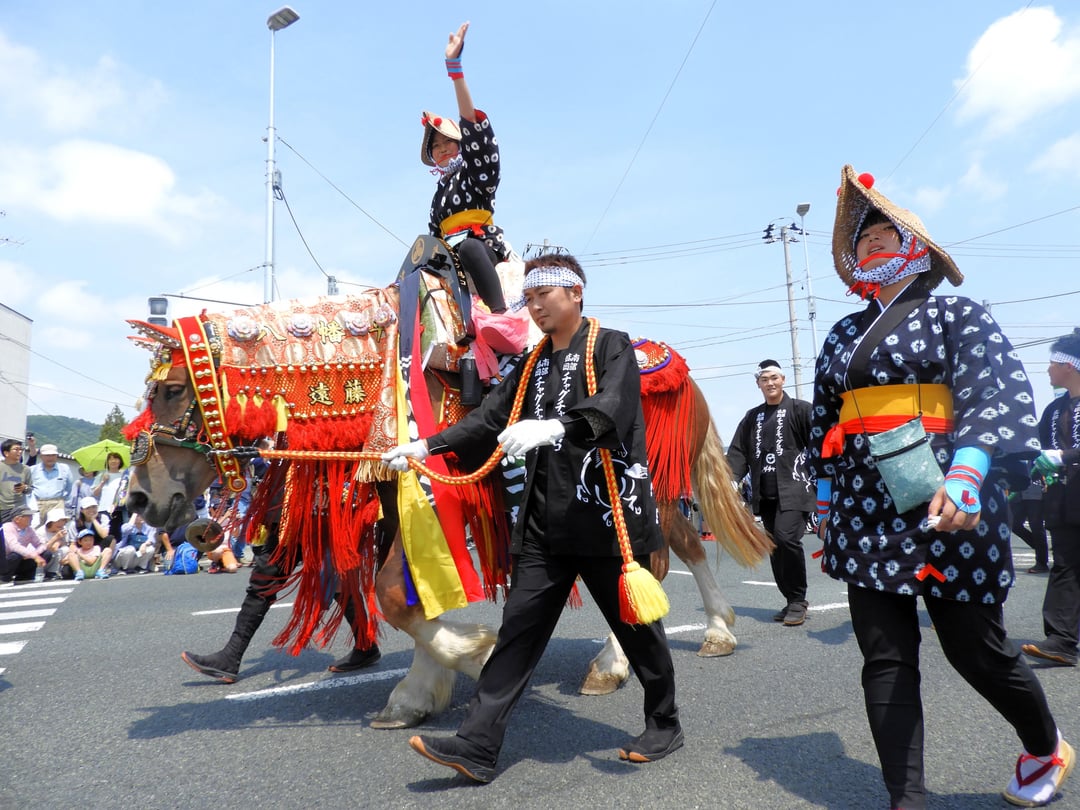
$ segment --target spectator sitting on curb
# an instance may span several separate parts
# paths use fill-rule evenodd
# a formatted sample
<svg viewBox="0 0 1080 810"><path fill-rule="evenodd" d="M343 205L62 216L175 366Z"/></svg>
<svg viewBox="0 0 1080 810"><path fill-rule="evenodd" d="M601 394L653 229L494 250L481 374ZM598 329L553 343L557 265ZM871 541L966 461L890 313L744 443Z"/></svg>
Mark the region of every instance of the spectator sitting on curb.
<svg viewBox="0 0 1080 810"><path fill-rule="evenodd" d="M114 558L114 569L123 574L148 572L150 564L155 554L157 544L156 530L145 522L141 515L134 513L129 521L122 525L120 539L117 543Z"/></svg>
<svg viewBox="0 0 1080 810"><path fill-rule="evenodd" d="M12 520L2 525L3 553L0 557L0 581L7 586L13 585L17 582L33 581L36 568L45 568L53 555L45 548L31 525L33 510L26 506L15 509Z"/></svg>
<svg viewBox="0 0 1080 810"><path fill-rule="evenodd" d="M214 520L198 519L190 524L185 534L186 541L209 559L211 563L207 573L236 573L239 565L232 551L221 526Z"/></svg>
<svg viewBox="0 0 1080 810"><path fill-rule="evenodd" d="M103 550L108 549L111 557L114 552L116 540L109 532L110 520L107 514L99 512L98 503L94 497L83 497L78 504L78 509L74 519L69 525L68 533L73 547L78 545L75 540L83 529L92 529L95 535L95 541Z"/></svg>
<svg viewBox="0 0 1080 810"><path fill-rule="evenodd" d="M52 555L45 568L44 581L51 581L60 578L60 565L70 551L67 529L69 519L63 507L57 507L47 512L45 524L36 528L36 532L41 546Z"/></svg>
<svg viewBox="0 0 1080 810"><path fill-rule="evenodd" d="M109 579L108 564L111 557L111 548L103 548L93 542L97 536L92 528L86 528L79 531L76 541L77 545L69 554L68 563L75 571L74 580L81 581L89 576L95 579Z"/></svg>

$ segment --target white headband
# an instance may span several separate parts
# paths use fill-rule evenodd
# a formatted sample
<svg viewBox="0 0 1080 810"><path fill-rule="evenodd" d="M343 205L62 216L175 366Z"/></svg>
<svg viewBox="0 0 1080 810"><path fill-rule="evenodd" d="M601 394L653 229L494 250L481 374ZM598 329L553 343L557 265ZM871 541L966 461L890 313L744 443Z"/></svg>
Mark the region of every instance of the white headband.
<svg viewBox="0 0 1080 810"><path fill-rule="evenodd" d="M770 366L766 367L757 369L754 373L755 380L759 379L763 374L770 372L775 372L782 375L783 373L780 367L776 366Z"/></svg>
<svg viewBox="0 0 1080 810"><path fill-rule="evenodd" d="M580 286L584 288L585 284L581 277L568 268L560 266L539 266L531 269L526 275L522 286L523 290L546 286L567 287Z"/></svg>
<svg viewBox="0 0 1080 810"><path fill-rule="evenodd" d="M1062 363L1071 365L1075 369L1080 372L1080 358L1059 351L1051 352L1050 358L1050 362Z"/></svg>

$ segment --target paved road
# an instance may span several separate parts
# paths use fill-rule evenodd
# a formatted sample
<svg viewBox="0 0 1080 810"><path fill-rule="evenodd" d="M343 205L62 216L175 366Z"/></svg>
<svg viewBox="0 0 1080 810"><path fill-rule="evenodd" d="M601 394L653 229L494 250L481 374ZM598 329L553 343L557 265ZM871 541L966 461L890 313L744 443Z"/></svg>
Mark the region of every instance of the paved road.
<svg viewBox="0 0 1080 810"><path fill-rule="evenodd" d="M719 577L738 614L739 649L725 660L696 658L703 618L691 578L677 567L666 583L673 607L666 625L672 640L687 744L677 755L644 767L619 762L613 751L640 730L640 688L634 682L608 698L582 698L575 691L605 629L594 606L567 613L512 721L495 783L480 787L418 757L407 748L408 732L372 730L368 724L411 659L404 635L388 632L378 667L361 675L332 676L324 670L345 644L288 657L269 643L289 611L274 609L251 647L239 683L226 687L195 675L178 657L182 648L208 653L225 643L247 576L133 576L75 584L23 586L0 594L0 808L185 808L432 807L876 808L888 806L861 704L858 652L851 634L843 587L816 572L811 576L811 619L802 628L786 628L770 620L779 603L767 569L743 570L725 561ZM932 808L1006 807L999 797L1019 750L1014 734L947 666L924 614L923 663ZM1080 673L1071 669L1042 669L1039 673L1066 736L1080 740ZM1018 641L1041 637L1039 611L1046 577L1023 575L1006 608L1011 635ZM425 733L451 733L460 720L472 686L459 678L451 710L427 724ZM469 608L474 617L497 623L498 607L483 605ZM1079 779L1055 807L1080 807ZM1017 540L1017 568L1032 565L1031 552Z"/></svg>

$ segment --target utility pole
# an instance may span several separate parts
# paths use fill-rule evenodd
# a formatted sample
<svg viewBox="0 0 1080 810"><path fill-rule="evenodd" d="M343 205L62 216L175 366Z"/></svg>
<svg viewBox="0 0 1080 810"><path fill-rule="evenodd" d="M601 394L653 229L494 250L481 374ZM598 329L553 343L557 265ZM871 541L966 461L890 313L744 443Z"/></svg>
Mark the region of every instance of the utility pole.
<svg viewBox="0 0 1080 810"><path fill-rule="evenodd" d="M788 244L795 238L789 235L791 230L795 230L797 226L792 225L782 225L780 231L780 240L783 244L784 254L790 332L796 396L801 398L801 360L798 345L798 326L795 305L793 282ZM777 238L773 235L774 224L770 223L765 230L763 238L766 243L775 242Z"/></svg>
<svg viewBox="0 0 1080 810"><path fill-rule="evenodd" d="M790 332L796 392L796 396L801 398L801 362L798 344L798 331L789 248L788 226L781 226L781 240L783 244L789 316Z"/></svg>

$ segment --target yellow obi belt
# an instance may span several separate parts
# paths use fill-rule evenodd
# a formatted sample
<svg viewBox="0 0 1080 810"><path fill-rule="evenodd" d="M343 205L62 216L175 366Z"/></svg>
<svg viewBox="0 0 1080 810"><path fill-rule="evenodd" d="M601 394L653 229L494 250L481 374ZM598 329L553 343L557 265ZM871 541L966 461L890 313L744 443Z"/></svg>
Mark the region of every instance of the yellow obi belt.
<svg viewBox="0 0 1080 810"><path fill-rule="evenodd" d="M954 428L954 415L951 390L943 384L901 384L866 387L843 393L839 422L828 431L823 442L822 457L828 458L841 454L846 435L859 433L876 434L893 429L909 421L921 412L922 422L927 433L950 433Z"/></svg>
<svg viewBox="0 0 1080 810"><path fill-rule="evenodd" d="M440 222L440 232L444 238L448 236L468 230L478 236L483 236L483 227L493 224L493 212L481 209L468 209L451 215Z"/></svg>

